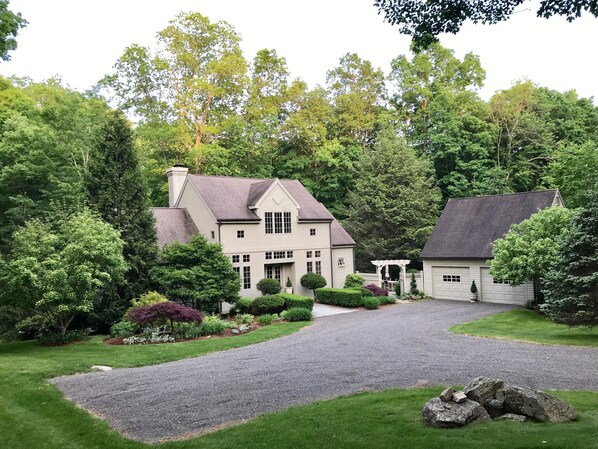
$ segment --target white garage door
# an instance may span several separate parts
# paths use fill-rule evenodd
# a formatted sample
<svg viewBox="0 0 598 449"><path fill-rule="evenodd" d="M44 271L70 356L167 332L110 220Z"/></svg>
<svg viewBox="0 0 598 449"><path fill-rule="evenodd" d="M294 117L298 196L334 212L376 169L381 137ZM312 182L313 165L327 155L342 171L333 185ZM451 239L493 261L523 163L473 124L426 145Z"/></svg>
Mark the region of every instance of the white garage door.
<svg viewBox="0 0 598 449"><path fill-rule="evenodd" d="M488 268L482 268L481 270L482 288L481 289L482 301L500 303L525 305L527 300L526 293L527 286L526 284L514 287L510 285L509 281L496 281L490 274Z"/></svg>
<svg viewBox="0 0 598 449"><path fill-rule="evenodd" d="M468 267L432 267L433 287L433 297L439 299L465 300L469 300L470 276L470 271Z"/></svg>

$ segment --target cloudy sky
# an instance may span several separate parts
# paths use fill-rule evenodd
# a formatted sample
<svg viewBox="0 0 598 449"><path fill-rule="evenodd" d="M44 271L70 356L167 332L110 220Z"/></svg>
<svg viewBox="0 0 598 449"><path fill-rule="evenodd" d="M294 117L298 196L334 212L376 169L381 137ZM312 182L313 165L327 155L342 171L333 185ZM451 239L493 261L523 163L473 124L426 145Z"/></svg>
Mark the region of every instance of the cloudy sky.
<svg viewBox="0 0 598 449"><path fill-rule="evenodd" d="M286 59L292 77L300 77L313 86L324 83L326 71L335 66L342 55L353 51L388 73L391 60L399 54L408 54L410 39L399 34L396 28L384 23L370 0L312 0L292 1L270 0L93 0L10 0L10 9L20 12L30 23L18 36L19 47L12 55L12 61L0 63L0 75L28 76L39 81L59 74L70 87L81 90L87 89L108 73L125 48L133 43L152 46L156 35L179 11L197 11L215 21L224 20L232 24L242 37L242 47L247 59L251 59L258 49L273 48ZM486 100L498 89L508 88L516 79L528 78L539 85L562 91L574 89L582 96L598 98L598 19L587 16L570 23L559 17L548 20L536 18L534 2L525 5L507 22L492 26L467 26L457 35L441 36L442 45L454 49L459 58L469 51L479 55L487 74L486 84L480 93Z"/></svg>

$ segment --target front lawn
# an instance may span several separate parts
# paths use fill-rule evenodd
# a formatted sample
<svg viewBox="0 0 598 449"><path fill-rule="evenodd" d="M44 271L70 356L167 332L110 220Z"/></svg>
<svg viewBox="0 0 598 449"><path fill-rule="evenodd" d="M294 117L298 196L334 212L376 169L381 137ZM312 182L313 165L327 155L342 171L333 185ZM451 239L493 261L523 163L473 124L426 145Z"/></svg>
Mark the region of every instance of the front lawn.
<svg viewBox="0 0 598 449"><path fill-rule="evenodd" d="M598 328L587 329L575 328L554 323L545 317L529 310L518 309L493 315L452 327L450 331L457 333L492 338L514 340L542 344L583 346L594 347L598 346Z"/></svg>
<svg viewBox="0 0 598 449"><path fill-rule="evenodd" d="M201 448L205 449L280 448L306 449L331 448L463 448L511 449L516 448L597 448L596 431L598 424L598 392L555 392L558 396L572 404L579 412L578 422L563 424L547 424L496 422L461 429L445 430L426 428L421 424L420 415L424 403L439 393L441 388L394 390L362 394L319 402L256 418L244 424L188 440L149 445L128 440L110 429L105 421L95 418L63 398L59 390L45 381L50 377L87 370L92 364L104 364L116 367L139 366L168 361L246 345L289 334L303 327L307 323L280 323L238 337L158 345L128 346L111 346L103 344L100 338L63 347L40 347L32 342L0 344L0 447L15 449L136 449L156 447L162 449L180 449Z"/></svg>

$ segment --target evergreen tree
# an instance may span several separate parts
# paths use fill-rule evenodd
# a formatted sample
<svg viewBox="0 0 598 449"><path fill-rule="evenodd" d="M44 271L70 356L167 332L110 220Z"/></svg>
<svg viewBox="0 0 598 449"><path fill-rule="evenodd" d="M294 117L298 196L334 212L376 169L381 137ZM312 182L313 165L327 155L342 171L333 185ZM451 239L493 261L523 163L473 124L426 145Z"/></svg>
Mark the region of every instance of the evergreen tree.
<svg viewBox="0 0 598 449"><path fill-rule="evenodd" d="M123 254L129 267L125 277L127 282L124 288L120 288L115 292L118 298L113 297L111 303L115 300L123 307L135 295L143 292L145 280L148 271L156 259L157 253L155 222L149 207L147 188L142 177L132 138L132 133L126 118L119 112L113 112L109 116L99 134L96 144L91 153L86 180L89 205L98 211L103 219L119 231L124 242Z"/></svg>
<svg viewBox="0 0 598 449"><path fill-rule="evenodd" d="M440 195L431 178L431 169L428 162L417 157L412 149L388 127L380 133L373 151L365 154L355 188L350 197L351 204L348 210L348 217L344 224L357 243L356 252L356 268L360 270L371 268L370 260L404 258L417 258L432 230L438 216Z"/></svg>
<svg viewBox="0 0 598 449"><path fill-rule="evenodd" d="M552 265L546 277L545 302L541 307L554 321L574 326L593 326L598 325L598 190L594 190L586 208L582 209L574 215L570 231L565 234L560 243L556 261Z"/></svg>

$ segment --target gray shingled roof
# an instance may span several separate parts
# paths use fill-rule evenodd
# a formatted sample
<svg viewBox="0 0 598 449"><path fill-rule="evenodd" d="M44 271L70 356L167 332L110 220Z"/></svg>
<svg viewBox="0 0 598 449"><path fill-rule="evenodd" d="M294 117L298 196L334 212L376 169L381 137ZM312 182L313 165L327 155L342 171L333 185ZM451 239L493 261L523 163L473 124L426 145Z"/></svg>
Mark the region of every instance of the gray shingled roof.
<svg viewBox="0 0 598 449"><path fill-rule="evenodd" d="M512 224L519 223L538 211L553 205L558 194L557 190L540 191L456 199L449 199L434 229L421 254L422 259L492 259L491 243L504 235L509 229Z"/></svg>
<svg viewBox="0 0 598 449"><path fill-rule="evenodd" d="M165 245L171 244L175 242L187 243L191 236L199 233L193 221L185 208L151 208L156 220L157 240L158 245L161 249Z"/></svg>
<svg viewBox="0 0 598 449"><path fill-rule="evenodd" d="M247 206L253 206L266 191L275 180L271 179L267 180L263 179L230 177L195 175L188 175L188 179L199 193L218 221L256 221L260 218ZM279 180L300 205L299 214L299 220L330 221L334 219L324 206L313 197L299 181L293 180Z"/></svg>
<svg viewBox="0 0 598 449"><path fill-rule="evenodd" d="M331 246L354 246L356 243L348 233L336 219L331 222Z"/></svg>

